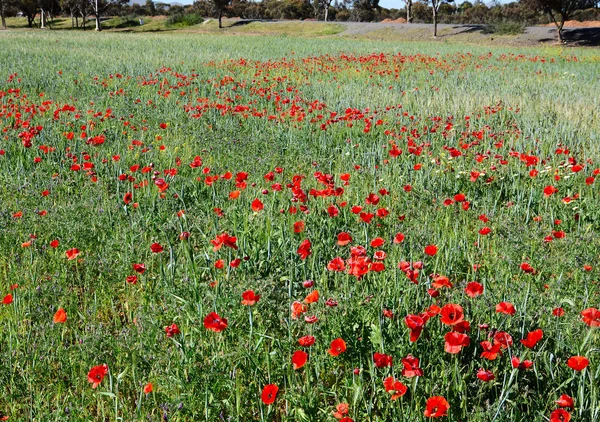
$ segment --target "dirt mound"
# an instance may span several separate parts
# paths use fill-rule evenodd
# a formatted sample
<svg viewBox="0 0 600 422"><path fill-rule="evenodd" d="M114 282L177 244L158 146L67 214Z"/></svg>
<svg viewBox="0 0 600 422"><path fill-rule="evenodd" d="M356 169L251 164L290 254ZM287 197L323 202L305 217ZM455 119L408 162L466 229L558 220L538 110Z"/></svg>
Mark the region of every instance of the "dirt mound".
<svg viewBox="0 0 600 422"><path fill-rule="evenodd" d="M599 27L600 29L600 21L586 21L582 22L574 20L568 20L570 21L565 21L564 26L565 28L582 27ZM545 25L546 26L555 26L554 23L550 23Z"/></svg>
<svg viewBox="0 0 600 422"><path fill-rule="evenodd" d="M402 24L407 23L406 19L402 18L400 18L393 20L389 18L382 20L382 23L395 23Z"/></svg>

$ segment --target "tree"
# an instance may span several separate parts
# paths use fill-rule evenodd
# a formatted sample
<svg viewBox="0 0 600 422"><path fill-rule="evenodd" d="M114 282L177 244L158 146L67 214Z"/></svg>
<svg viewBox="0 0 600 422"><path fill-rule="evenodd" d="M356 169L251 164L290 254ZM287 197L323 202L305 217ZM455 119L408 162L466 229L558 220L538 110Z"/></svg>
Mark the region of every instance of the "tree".
<svg viewBox="0 0 600 422"><path fill-rule="evenodd" d="M564 41L562 33L565 21L571 19L575 11L592 7L594 6L596 0L527 0L532 2L534 7L538 10L548 14L557 29L559 41L563 43Z"/></svg>
<svg viewBox="0 0 600 422"><path fill-rule="evenodd" d="M412 8L413 4L412 0L406 0L406 19L407 23L412 23L413 19Z"/></svg>
<svg viewBox="0 0 600 422"><path fill-rule="evenodd" d="M438 14L440 6L443 2L443 0L429 0L430 5L431 4L433 16L434 33L434 37L437 37Z"/></svg>
<svg viewBox="0 0 600 422"><path fill-rule="evenodd" d="M351 20L360 22L367 21L372 21L375 17L375 11L380 9L379 0L354 0L351 16Z"/></svg>
<svg viewBox="0 0 600 422"><path fill-rule="evenodd" d="M17 7L22 14L27 18L28 22L28 26L29 28L33 27L33 23L38 12L38 3L34 0L18 0Z"/></svg>
<svg viewBox="0 0 600 422"><path fill-rule="evenodd" d="M1 25L0 29L7 29L5 15L5 6L6 0L0 0L0 13Z"/></svg>
<svg viewBox="0 0 600 422"><path fill-rule="evenodd" d="M212 0L213 8L218 17L218 27L222 29L222 17L230 3L231 0Z"/></svg>
<svg viewBox="0 0 600 422"><path fill-rule="evenodd" d="M150 16L156 16L157 12L154 2L151 0L146 0L145 7L145 12Z"/></svg>
<svg viewBox="0 0 600 422"><path fill-rule="evenodd" d="M313 0L313 6L315 9L315 17L318 18L319 13L322 9L324 13L323 18L324 16L324 21L327 22L328 20L329 10L331 6L333 0Z"/></svg>
<svg viewBox="0 0 600 422"><path fill-rule="evenodd" d="M96 31L101 31L101 17L107 9L111 6L115 6L127 4L129 0L88 0L88 3L91 8L93 14L95 18L96 24Z"/></svg>

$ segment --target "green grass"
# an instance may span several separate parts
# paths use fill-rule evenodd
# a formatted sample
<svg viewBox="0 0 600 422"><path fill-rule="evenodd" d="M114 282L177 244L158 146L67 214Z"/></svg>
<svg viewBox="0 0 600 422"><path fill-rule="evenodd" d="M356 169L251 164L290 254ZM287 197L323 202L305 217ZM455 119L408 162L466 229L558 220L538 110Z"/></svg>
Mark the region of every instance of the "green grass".
<svg viewBox="0 0 600 422"><path fill-rule="evenodd" d="M344 27L340 24L316 22L275 22L271 23L259 22L253 22L238 24L238 20L230 19L223 19L224 28L219 29L217 19L209 19L204 23L185 25L180 23L169 25L167 17L143 17L145 25L139 25L139 18L131 19L124 17L116 17L102 21L104 31L135 32L156 32L180 30L208 33L271 35L286 35L312 37L318 37L335 35L344 31ZM50 28L56 30L72 29L70 18L58 18L51 22ZM7 18L7 24L9 28L27 28L27 18ZM94 19L89 19L86 24L87 29L95 29L95 23Z"/></svg>
<svg viewBox="0 0 600 422"><path fill-rule="evenodd" d="M427 398L443 395L451 404L446 421L547 421L561 393L574 397L573 421L600 419L598 330L583 323L579 312L599 305L599 182L585 184L599 166L599 52L587 48L518 48L320 37L323 26L291 26L287 35L268 36L270 25L255 23L234 30L260 36L226 36L208 33L217 24L210 22L190 30L157 34L8 30L0 38L4 66L0 78L0 298L12 292L14 302L0 306L0 411L12 420L137 420L333 421L336 404L346 402L353 421L423 421ZM417 341L410 343L404 317L451 303L460 304L471 326L470 345L456 355L444 352L444 336L451 330L433 315ZM385 270L357 276L327 270L328 262L340 256L349 267L350 247L361 245L372 259L376 250L386 251ZM509 332L515 343L494 361L481 358L481 344L492 330ZM298 319L291 319L290 306L316 289L321 297ZM410 354L420 359L423 377L403 377L401 359ZM409 388L404 396L393 402L382 382L392 375ZM202 321L213 310L229 322L220 334L205 329ZM89 368L106 363L110 371L95 390L87 380ZM418 284L411 283L398 263L423 261ZM211 241L224 232L237 238L237 250L224 246L215 252ZM438 298L430 296L434 274L446 275L454 287L440 289ZM280 387L274 405L261 402L261 389L270 382ZM350 208L359 205L371 214L385 208L390 213L365 223ZM539 327L544 337L531 351L518 341ZM591 364L580 373L564 364L575 355L587 356ZM291 354L300 349L309 352L308 362L301 370L292 369ZM326 352L335 338L344 338L348 350L335 358ZM393 355L393 367L375 368L373 352ZM463 291L471 280L484 285L484 295L471 299ZM532 370L511 368L511 356L534 361ZM517 310L513 317L495 312L497 303L512 302ZM252 308L240 303L246 289L262 296ZM481 367L494 372L495 379L485 384L475 376ZM311 240L311 254L303 260L296 251L303 240ZM147 268L134 285L126 281L140 262ZM349 246L337 246L337 234L348 231L354 239ZM309 334L317 339L312 348L301 348L296 339ZM58 307L67 310L66 324L52 324ZM182 333L168 338L164 329L175 322ZM463 192L470 207L461 203L443 204ZM434 257L423 253L429 243L440 248ZM265 208L254 213L250 204L259 197ZM377 206L365 201L371 192L381 197ZM102 134L105 142L96 146L85 142ZM388 154L394 143L403 153L394 159ZM79 249L78 258L68 261L66 250ZM369 245L378 236L386 241L379 249ZM239 172L248 172L247 184L235 180ZM306 225L302 234L292 230L298 220ZM544 187L555 186L559 192L545 197ZM530 263L536 273L521 271L522 262ZM399 231L406 236L401 244L391 241ZM150 251L156 241L165 249L161 254ZM566 312L560 319L551 314L559 306ZM169 184L161 195L156 178ZM142 393L148 381L155 387L151 394ZM339 214L332 218L327 209L336 205ZM304 316L317 316L315 324L305 323ZM303 288L304 280L314 280L314 287ZM203 165L189 166L198 155Z"/></svg>

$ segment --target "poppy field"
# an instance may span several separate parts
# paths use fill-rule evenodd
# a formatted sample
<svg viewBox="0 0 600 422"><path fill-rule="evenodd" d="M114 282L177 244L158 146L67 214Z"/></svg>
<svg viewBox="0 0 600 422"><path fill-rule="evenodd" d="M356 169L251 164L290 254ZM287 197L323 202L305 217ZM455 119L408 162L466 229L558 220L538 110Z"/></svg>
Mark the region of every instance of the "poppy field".
<svg viewBox="0 0 600 422"><path fill-rule="evenodd" d="M600 78L600 55L597 50L555 47L512 49L486 46L380 42L334 38L308 39L271 36L88 34L13 31L0 37L0 236L0 420L213 421L600 421Z"/></svg>

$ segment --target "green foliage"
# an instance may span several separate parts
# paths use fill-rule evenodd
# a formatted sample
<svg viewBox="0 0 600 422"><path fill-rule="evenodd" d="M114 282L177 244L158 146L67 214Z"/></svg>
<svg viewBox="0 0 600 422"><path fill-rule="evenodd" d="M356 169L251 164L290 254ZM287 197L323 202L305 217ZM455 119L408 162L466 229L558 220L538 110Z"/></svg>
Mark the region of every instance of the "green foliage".
<svg viewBox="0 0 600 422"><path fill-rule="evenodd" d="M525 24L522 22L506 21L502 21L488 25L487 25L484 32L487 33L499 35L518 35L524 33L525 29Z"/></svg>
<svg viewBox="0 0 600 422"><path fill-rule="evenodd" d="M169 16L165 24L169 27L186 27L196 25L203 22L203 18L199 15L192 13L180 13L174 14Z"/></svg>

